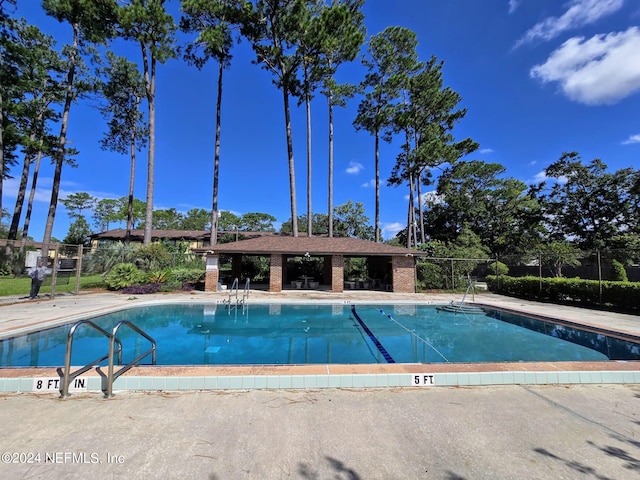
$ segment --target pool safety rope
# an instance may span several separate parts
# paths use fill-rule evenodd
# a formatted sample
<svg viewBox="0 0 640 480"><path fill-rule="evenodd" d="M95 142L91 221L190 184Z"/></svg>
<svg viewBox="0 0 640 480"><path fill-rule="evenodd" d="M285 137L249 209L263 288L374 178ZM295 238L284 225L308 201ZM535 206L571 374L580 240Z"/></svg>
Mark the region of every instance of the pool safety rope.
<svg viewBox="0 0 640 480"><path fill-rule="evenodd" d="M371 307L378 310L381 314L386 316L390 320L392 321L411 335L415 337L419 340L424 343L436 352L445 362L449 363L449 361L438 349L425 339L420 336L400 323L390 314L385 313L383 309L378 307Z"/></svg>
<svg viewBox="0 0 640 480"><path fill-rule="evenodd" d="M395 363L395 361L367 326L360 318L356 311L355 305L351 305L351 310L353 315L365 331L371 340L388 363Z"/></svg>

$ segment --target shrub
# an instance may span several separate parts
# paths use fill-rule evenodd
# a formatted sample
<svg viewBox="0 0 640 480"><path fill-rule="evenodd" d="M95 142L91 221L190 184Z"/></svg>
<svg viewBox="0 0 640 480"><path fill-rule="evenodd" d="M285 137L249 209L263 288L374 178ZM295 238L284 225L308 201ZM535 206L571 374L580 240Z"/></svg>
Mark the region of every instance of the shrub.
<svg viewBox="0 0 640 480"><path fill-rule="evenodd" d="M429 289L442 289L446 288L446 279L441 267L436 264L428 262L422 262L417 265L418 269L417 273L419 286L420 288Z"/></svg>
<svg viewBox="0 0 640 480"><path fill-rule="evenodd" d="M157 283L147 283L149 284L137 285L132 285L121 289L121 293L126 294L134 295L141 294L149 294L156 293L161 290L161 284Z"/></svg>
<svg viewBox="0 0 640 480"><path fill-rule="evenodd" d="M170 271L154 271L147 274L147 282L154 284L165 284L171 279L172 275Z"/></svg>
<svg viewBox="0 0 640 480"><path fill-rule="evenodd" d="M614 281L627 282L628 278L626 270L623 264L617 260L613 259L611 266L611 276L613 277L610 279Z"/></svg>
<svg viewBox="0 0 640 480"><path fill-rule="evenodd" d="M144 282L145 278L144 274L132 263L122 263L114 266L111 270L105 277L105 282L108 288L112 290L117 290Z"/></svg>
<svg viewBox="0 0 640 480"><path fill-rule="evenodd" d="M626 282L587 280L576 278L542 278L530 276L529 277L487 276L487 285L491 291L521 298L529 298L550 301L568 302L576 304L589 305L601 305L629 311L638 311L640 307L640 282Z"/></svg>
<svg viewBox="0 0 640 480"><path fill-rule="evenodd" d="M508 275L509 271L509 267L505 264L501 262L497 261L488 265L487 269L488 269L489 274L494 275Z"/></svg>
<svg viewBox="0 0 640 480"><path fill-rule="evenodd" d="M188 283L193 285L203 280L205 275L204 269L196 269L178 268L171 271L174 281L180 284Z"/></svg>
<svg viewBox="0 0 640 480"><path fill-rule="evenodd" d="M163 243L153 243L139 248L136 253L136 262L140 267L142 269L146 271L160 270L171 266L172 261L172 257Z"/></svg>

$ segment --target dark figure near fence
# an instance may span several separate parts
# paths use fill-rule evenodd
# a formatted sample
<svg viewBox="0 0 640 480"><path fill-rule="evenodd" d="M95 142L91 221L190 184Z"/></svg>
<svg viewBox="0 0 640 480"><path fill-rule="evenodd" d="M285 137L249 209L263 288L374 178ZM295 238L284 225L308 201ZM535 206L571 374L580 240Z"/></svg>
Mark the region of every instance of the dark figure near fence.
<svg viewBox="0 0 640 480"><path fill-rule="evenodd" d="M45 261L40 261L37 266L32 268L29 273L29 276L32 278L31 283L30 298L33 299L37 298L41 285L45 279L47 274L47 269Z"/></svg>

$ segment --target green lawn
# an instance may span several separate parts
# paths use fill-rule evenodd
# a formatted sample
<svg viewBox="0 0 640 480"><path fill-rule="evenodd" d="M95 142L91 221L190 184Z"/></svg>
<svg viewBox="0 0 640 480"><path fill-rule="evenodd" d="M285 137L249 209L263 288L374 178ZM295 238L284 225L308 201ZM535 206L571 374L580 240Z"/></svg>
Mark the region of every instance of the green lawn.
<svg viewBox="0 0 640 480"><path fill-rule="evenodd" d="M31 279L27 276L17 278L11 277L0 277L0 296L19 295L28 296L31 288ZM105 287L102 277L99 273L94 275L83 275L80 279L80 289L101 288ZM68 280L66 278L60 279L59 277L56 287L56 293L73 292L75 288L75 276L71 276ZM40 294L46 294L51 292L51 280L49 276L41 287Z"/></svg>

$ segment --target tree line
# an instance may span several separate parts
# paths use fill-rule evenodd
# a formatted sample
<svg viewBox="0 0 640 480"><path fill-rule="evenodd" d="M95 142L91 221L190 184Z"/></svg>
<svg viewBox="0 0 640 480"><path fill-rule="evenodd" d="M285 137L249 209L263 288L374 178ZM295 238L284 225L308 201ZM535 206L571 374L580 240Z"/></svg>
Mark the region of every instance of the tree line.
<svg viewBox="0 0 640 480"><path fill-rule="evenodd" d="M380 164L380 142L398 141L399 149L385 185L391 187L404 186L408 190L406 225L395 241L410 248L423 248L431 242L450 242L473 233L490 254L497 255L569 241L583 248L601 248L607 245L629 245L638 234L638 172L630 168L610 173L601 159L584 164L576 152L567 152L545 170L548 180L532 186L506 176L503 165L465 159L479 147L471 138L455 139L454 128L466 115L459 94L444 84L442 70L445 63L434 56L425 61L418 57L416 33L401 26L390 27L367 38L361 0L181 0L179 19L170 14L165 0L42 0L42 9L70 30L72 43L59 47L54 38L15 15L21 0L0 0L0 202L4 178L19 177L19 188L13 214L0 203L0 212L10 218L5 232L9 239L27 238L41 161L51 159L55 169L43 243L49 245L58 203L66 204L73 217L75 198L58 199L62 170L81 160L67 139L73 105L89 97L98 97L107 128L100 146L130 158L128 195L119 199L93 200L101 216L99 229L107 226L115 210L129 233L136 225L144 228L144 244L149 244L153 226L202 225L216 232L226 225L243 225L243 218L228 219L231 213L218 211L218 184L219 176L224 72L233 60L233 46L241 40L250 43L256 58L252 62L271 73L275 87L281 92L288 165L291 215L281 228L295 236L301 233L334 235L334 230L380 242L380 191L382 187ZM210 60L217 64L212 200L210 210L196 209L184 215L174 210L154 211L156 69L177 57L200 69ZM359 101L353 128L370 132L374 144L375 212L372 226L361 205L333 206L333 110L354 99ZM311 99L318 93L327 98L329 130L327 167L329 172L326 215L312 212ZM306 117L307 213L298 213L291 113L291 102L304 106ZM359 59L365 69L364 77L354 84L339 84L335 77L340 66ZM137 169L137 153L146 148L146 200L134 199L133 185ZM119 56L110 47L118 38L139 48L138 59ZM89 227L83 215L75 216L73 235L82 238ZM179 29L191 37L183 46L176 40ZM256 224L269 229L269 214Z"/></svg>
<svg viewBox="0 0 640 480"><path fill-rule="evenodd" d="M134 198L131 218L129 214L129 202L127 196L116 199L99 199L85 192L77 192L61 200L68 212L71 223L67 234L62 243L72 245L88 245L92 234L98 232L104 232L121 226L131 220L131 229L144 229L146 218L146 205L142 200ZM217 220L217 236L225 242L243 238L242 232L276 232L277 218L269 213L259 212L250 212L238 215L228 211L220 211ZM212 214L209 210L194 208L183 214L174 208L168 209L154 209L152 217L152 229L165 230L181 230L210 231ZM337 235L373 240L373 230L362 203L349 201L344 204L334 207L333 218L334 228ZM328 214L314 214L313 219L314 233L328 235ZM283 233L292 234L292 223L290 219L281 225L279 231ZM297 218L302 231L306 232L307 217L303 214ZM88 218L93 219L93 229L90 224Z"/></svg>
<svg viewBox="0 0 640 480"><path fill-rule="evenodd" d="M450 133L454 123L464 115L464 111L449 112L461 98L442 86L440 61L419 62L416 54L416 34L402 27L391 27L369 39L362 60L368 74L358 84L339 84L334 77L342 64L356 60L366 40L362 0L214 0L181 0L179 20L170 15L163 0L42 0L43 11L69 28L73 42L60 48L51 36L11 14L17 1L2 0L2 14L2 127L0 133L3 143L0 171L4 180L23 154L19 191L7 236L17 238L23 206L29 205L21 235L27 235L32 202L25 201L28 179L31 174L31 192L35 191L40 160L50 158L55 165L54 180L43 243L49 243L54 222L63 167L75 164L78 153L68 145L67 134L73 105L88 95L99 95L107 129L101 147L131 157L127 231L131 229L134 209L133 186L138 151L147 148L147 190L145 202L145 243L150 242L154 192L156 71L167 60L180 57L200 69L210 60L218 63L214 169L212 190L211 229L216 229L218 210L217 201L221 138L220 134L223 75L232 60L233 45L240 40L249 42L255 54L254 63L272 73L275 86L282 92L291 206L291 233L296 237L299 231L291 116L291 101L305 106L307 122L307 233L313 234L313 211L311 203L311 100L318 92L327 98L329 125L328 235L333 236L333 110L357 94L362 98L355 126L373 133L377 147L379 139L387 140L402 132L406 140L394 177L397 184L408 183L412 192L425 166L426 156L433 154L437 144L439 159L427 161L430 165L452 160L465 149L472 149L473 142L455 144ZM139 46L139 59L120 57L109 46L118 38ZM379 214L380 171L376 160L376 208L374 238L380 241ZM179 46L176 33L179 29L191 35L191 42ZM435 97L429 98L418 90L428 88ZM424 121L434 124L428 133Z"/></svg>

